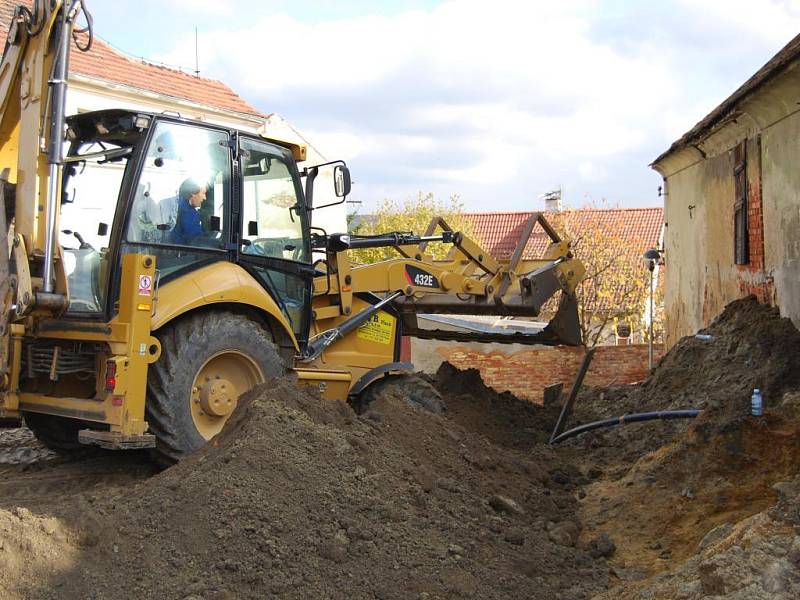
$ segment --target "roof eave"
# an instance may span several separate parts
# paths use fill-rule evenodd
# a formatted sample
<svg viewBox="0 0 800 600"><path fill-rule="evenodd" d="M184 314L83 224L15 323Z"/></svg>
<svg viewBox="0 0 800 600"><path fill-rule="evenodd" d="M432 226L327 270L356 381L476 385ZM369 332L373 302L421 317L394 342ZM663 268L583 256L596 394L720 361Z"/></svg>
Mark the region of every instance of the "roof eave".
<svg viewBox="0 0 800 600"><path fill-rule="evenodd" d="M259 113L252 113L242 112L194 101L184 98L116 82L106 80L74 71L71 71L69 75L70 80L94 88L101 88L106 91L110 88L135 96L143 96L150 99L164 101L191 109L213 114L221 117L236 118L250 122L256 127L263 124L266 117Z"/></svg>
<svg viewBox="0 0 800 600"><path fill-rule="evenodd" d="M789 66L800 58L800 33L788 43L762 67L727 98L680 138L674 142L669 148L650 163L651 167L660 172L658 165L663 162L665 158L686 148L695 147L717 129L724 126L734 112L738 110L741 103L763 86L785 71Z"/></svg>

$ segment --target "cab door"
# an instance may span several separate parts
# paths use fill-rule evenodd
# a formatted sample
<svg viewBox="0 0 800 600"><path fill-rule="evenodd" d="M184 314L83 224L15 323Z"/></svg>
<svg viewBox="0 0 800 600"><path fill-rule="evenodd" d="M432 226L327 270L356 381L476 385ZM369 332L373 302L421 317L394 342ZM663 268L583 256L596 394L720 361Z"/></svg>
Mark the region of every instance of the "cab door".
<svg viewBox="0 0 800 600"><path fill-rule="evenodd" d="M307 212L296 166L288 150L263 141L239 137L239 167L240 194L239 212L241 230L239 259L240 265L257 278L276 302L289 322L300 345L307 343L310 324L313 271L309 241Z"/></svg>

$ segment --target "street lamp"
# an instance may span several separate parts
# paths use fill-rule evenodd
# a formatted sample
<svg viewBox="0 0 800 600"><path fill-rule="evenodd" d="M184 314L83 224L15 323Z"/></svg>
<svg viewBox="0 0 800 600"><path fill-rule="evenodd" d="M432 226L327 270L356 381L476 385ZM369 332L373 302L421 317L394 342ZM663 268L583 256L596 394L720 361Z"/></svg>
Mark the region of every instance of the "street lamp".
<svg viewBox="0 0 800 600"><path fill-rule="evenodd" d="M649 300L650 304L649 317L649 370L652 371L653 367L653 332L654 310L654 272L656 263L660 258L661 254L656 248L651 248L644 253L644 257L647 262L647 267L650 272L650 296Z"/></svg>

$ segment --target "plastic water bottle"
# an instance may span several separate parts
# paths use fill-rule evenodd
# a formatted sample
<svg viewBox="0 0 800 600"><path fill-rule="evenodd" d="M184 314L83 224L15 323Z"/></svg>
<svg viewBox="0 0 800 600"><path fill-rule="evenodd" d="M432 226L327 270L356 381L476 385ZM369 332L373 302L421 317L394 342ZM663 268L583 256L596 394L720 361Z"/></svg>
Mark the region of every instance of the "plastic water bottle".
<svg viewBox="0 0 800 600"><path fill-rule="evenodd" d="M752 416L762 416L763 412L763 400L761 392L757 387L753 392L751 399L751 412Z"/></svg>

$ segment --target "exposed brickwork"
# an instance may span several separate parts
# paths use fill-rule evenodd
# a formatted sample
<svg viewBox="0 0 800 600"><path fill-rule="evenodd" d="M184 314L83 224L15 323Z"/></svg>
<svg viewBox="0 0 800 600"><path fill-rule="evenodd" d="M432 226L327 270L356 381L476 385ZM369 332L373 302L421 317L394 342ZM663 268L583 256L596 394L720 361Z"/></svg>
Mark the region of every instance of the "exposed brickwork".
<svg viewBox="0 0 800 600"><path fill-rule="evenodd" d="M760 271L764 269L764 250L763 227L762 202L760 184L759 180L754 181L750 180L748 188L748 226L749 248L749 269L755 271Z"/></svg>
<svg viewBox="0 0 800 600"><path fill-rule="evenodd" d="M543 390L548 385L561 382L568 392L576 375L584 355L583 348L552 347L523 350L509 355L500 351L483 353L463 347L443 347L437 349L444 359L460 369L475 368L479 370L484 381L498 391L509 391L520 397L536 403L543 403ZM623 346L598 346L585 380L586 385L606 385L614 383L632 383L646 378L648 369L648 345L627 345ZM663 345L656 345L654 349L655 360L659 360L663 353Z"/></svg>
<svg viewBox="0 0 800 600"><path fill-rule="evenodd" d="M765 272L765 263L763 213L760 159L754 158L749 161L747 171L747 199L749 262L745 265L738 265L739 276L737 282L741 297L754 294L760 302L771 303L773 295L773 281ZM759 137L748 141L748 156L759 157L761 150Z"/></svg>

